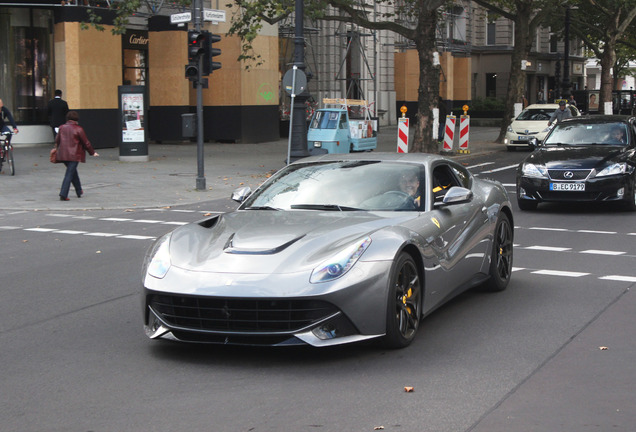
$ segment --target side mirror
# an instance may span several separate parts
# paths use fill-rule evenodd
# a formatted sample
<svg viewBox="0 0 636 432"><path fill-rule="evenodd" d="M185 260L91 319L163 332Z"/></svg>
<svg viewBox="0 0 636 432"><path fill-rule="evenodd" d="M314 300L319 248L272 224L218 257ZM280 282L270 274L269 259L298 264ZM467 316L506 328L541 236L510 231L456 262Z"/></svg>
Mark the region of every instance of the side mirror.
<svg viewBox="0 0 636 432"><path fill-rule="evenodd" d="M471 201L473 197L472 191L466 188L455 186L449 189L444 196L441 201L435 203L436 206L443 205L452 205L456 204L465 203Z"/></svg>
<svg viewBox="0 0 636 432"><path fill-rule="evenodd" d="M239 203L242 203L252 192L251 188L249 186L245 186L237 189L232 193L231 198L233 200Z"/></svg>
<svg viewBox="0 0 636 432"><path fill-rule="evenodd" d="M539 142L537 138L535 137L536 138L531 138L529 141L529 145L532 150L536 149L539 145Z"/></svg>

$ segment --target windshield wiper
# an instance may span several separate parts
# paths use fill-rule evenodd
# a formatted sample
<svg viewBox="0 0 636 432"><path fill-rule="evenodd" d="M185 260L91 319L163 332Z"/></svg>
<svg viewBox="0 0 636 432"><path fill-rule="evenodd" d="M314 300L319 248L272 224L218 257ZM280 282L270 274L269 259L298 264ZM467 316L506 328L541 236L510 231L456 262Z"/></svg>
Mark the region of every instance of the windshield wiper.
<svg viewBox="0 0 636 432"><path fill-rule="evenodd" d="M245 210L271 210L280 211L280 209L278 208L273 207L269 206L249 206L251 207L246 207Z"/></svg>
<svg viewBox="0 0 636 432"><path fill-rule="evenodd" d="M560 143L562 142L553 143L551 142L544 145L549 146L572 146L576 144L564 143Z"/></svg>
<svg viewBox="0 0 636 432"><path fill-rule="evenodd" d="M292 209L315 210L338 211L353 211L360 210L362 209L351 207L346 206L342 206L335 204L294 204L289 207Z"/></svg>

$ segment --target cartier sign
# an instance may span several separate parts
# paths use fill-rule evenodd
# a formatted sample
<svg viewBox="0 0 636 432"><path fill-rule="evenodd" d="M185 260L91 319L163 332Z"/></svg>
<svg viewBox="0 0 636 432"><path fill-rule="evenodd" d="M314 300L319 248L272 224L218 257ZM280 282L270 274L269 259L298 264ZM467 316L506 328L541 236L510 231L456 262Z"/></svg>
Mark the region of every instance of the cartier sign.
<svg viewBox="0 0 636 432"><path fill-rule="evenodd" d="M148 31L136 30L127 30L125 34L122 37L122 44L124 49L148 50L149 41L148 36Z"/></svg>

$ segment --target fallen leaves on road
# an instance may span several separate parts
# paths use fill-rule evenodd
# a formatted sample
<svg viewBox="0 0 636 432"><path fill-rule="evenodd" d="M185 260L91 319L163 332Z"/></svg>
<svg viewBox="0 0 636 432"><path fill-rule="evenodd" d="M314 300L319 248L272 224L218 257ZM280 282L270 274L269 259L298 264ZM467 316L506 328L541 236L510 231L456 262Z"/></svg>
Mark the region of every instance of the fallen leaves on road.
<svg viewBox="0 0 636 432"><path fill-rule="evenodd" d="M374 427L374 430L383 430L386 428L383 426L378 426Z"/></svg>
<svg viewBox="0 0 636 432"><path fill-rule="evenodd" d="M599 347L600 350L608 350L608 347L604 346Z"/></svg>
<svg viewBox="0 0 636 432"><path fill-rule="evenodd" d="M405 386L404 389L405 392L414 392L414 387L409 386Z"/></svg>

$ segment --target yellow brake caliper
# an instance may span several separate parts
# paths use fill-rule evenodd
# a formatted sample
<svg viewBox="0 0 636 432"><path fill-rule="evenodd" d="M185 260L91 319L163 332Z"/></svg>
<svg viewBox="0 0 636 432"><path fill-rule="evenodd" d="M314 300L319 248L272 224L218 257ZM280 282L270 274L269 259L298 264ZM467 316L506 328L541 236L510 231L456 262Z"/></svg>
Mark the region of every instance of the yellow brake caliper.
<svg viewBox="0 0 636 432"><path fill-rule="evenodd" d="M409 288L409 289L406 295L402 297L402 301L405 306L406 306L407 302L407 298L408 300L412 295L412 288ZM407 306L406 308L409 314L411 314L412 313L410 307Z"/></svg>

